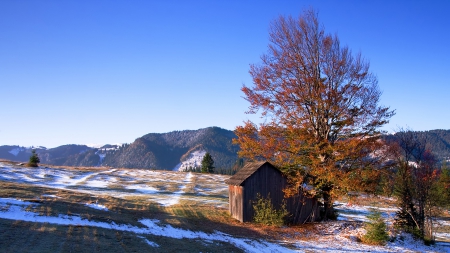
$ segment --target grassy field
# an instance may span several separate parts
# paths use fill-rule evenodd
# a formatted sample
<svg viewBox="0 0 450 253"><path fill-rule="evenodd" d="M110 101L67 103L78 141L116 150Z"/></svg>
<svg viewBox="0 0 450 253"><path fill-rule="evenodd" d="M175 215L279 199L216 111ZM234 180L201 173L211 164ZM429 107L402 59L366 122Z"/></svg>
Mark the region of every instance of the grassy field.
<svg viewBox="0 0 450 253"><path fill-rule="evenodd" d="M15 198L38 204L26 206L26 210L40 215L56 217L61 214L74 216L78 216L89 221L108 222L113 221L117 224L127 224L137 227L143 226L137 221L143 217L159 220L163 224L170 224L173 228L211 233L217 230L239 236L259 238L260 234L255 230L249 229L230 219L226 209L211 208L207 205L191 204L184 202L167 207L162 207L141 197L114 198L108 195L92 197L91 195L68 190L52 189L20 183L1 182L0 197ZM0 219L0 248L2 252L142 252L145 248L145 252L239 252L243 251L230 244L210 242L206 242L202 240L176 239L163 236L139 235L135 233L85 226L76 225L64 226L47 223L40 223ZM108 208L108 211L91 208L81 203L93 203L94 201ZM151 247L146 241L155 243L159 247Z"/></svg>
<svg viewBox="0 0 450 253"><path fill-rule="evenodd" d="M185 180L186 174L177 172L126 170L118 170L113 179L104 174L105 168L60 168L35 170L35 174L28 171L33 169L13 165L14 169L3 173L3 181L1 181L0 197L16 199L33 204L25 206L25 210L43 216L57 217L61 215L74 216L88 221L121 224L137 227L145 227L138 221L143 218L158 220L160 226L169 225L174 228L184 231L200 231L208 234L217 231L239 237L254 239L266 237L256 228L251 228L230 218L227 207L227 192L222 189L217 189L217 180L224 181L221 176L199 174L191 180ZM244 251L231 243L211 240L182 238L138 233L80 225L58 225L47 222L34 222L15 220L0 219L0 252L208 252L240 252ZM93 208L87 204L106 208ZM150 195L145 192L152 188ZM9 208L7 203L2 209Z"/></svg>
<svg viewBox="0 0 450 253"><path fill-rule="evenodd" d="M377 199L359 198L352 208L347 199L340 210L344 220L331 223L321 223L290 227L269 227L247 223L241 223L229 217L228 208L227 185L223 182L227 176L163 171L99 168L45 168L31 169L2 161L0 165L0 215L5 215L0 220L0 252L259 252L344 252L357 249L382 252L403 252L399 248L407 252L415 252L406 240L403 246L397 244L385 247L375 247L363 245L353 238L360 236L363 230L361 220L351 218L366 214L357 207L380 205L389 208L393 204L391 199ZM445 235L450 232L450 223L439 227L439 232ZM430 252L446 252L448 247L430 248Z"/></svg>

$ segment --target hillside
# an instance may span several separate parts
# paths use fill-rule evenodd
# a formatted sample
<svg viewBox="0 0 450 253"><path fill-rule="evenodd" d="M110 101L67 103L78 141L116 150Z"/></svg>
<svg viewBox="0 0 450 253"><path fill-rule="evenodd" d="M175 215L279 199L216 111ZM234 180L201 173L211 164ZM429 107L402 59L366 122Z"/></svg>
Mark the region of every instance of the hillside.
<svg viewBox="0 0 450 253"><path fill-rule="evenodd" d="M0 158L14 161L23 162L27 162L31 154L32 149L35 149L42 163L46 164L62 166L62 165L71 166L95 166L99 165L100 158L96 153L96 149L89 147L85 145L77 145L72 144L68 145L64 145L55 148L47 149L44 147L28 148L17 146L0 146Z"/></svg>
<svg viewBox="0 0 450 253"><path fill-rule="evenodd" d="M117 168L136 168L170 170L183 170L200 165L203 156L207 151L212 155L216 168L227 169L232 168L238 159L237 154L239 147L232 144L232 139L236 137L233 131L223 129L216 127L203 128L205 129L177 131L165 133L150 133L138 138L130 144L118 145L108 145L98 148L89 147L85 145L65 145L49 149L42 147L35 148L43 164L63 166L107 166ZM429 131L418 131L414 133L427 139L429 148L433 151L440 161L450 159L450 130L431 130ZM27 162L31 154L32 149L18 146L6 146L0 146L0 158L20 162ZM388 139L392 140L396 138L397 134L384 136Z"/></svg>
<svg viewBox="0 0 450 253"><path fill-rule="evenodd" d="M232 131L227 130L216 127L211 127L197 130L176 131L162 134L152 133L143 136L137 139L132 143L112 152L107 152L103 165L114 167L136 168L173 169L182 162L190 158L193 153L197 151L209 152L212 156L215 162L215 166L219 168L231 168L237 159L238 146L232 145L232 139L236 137ZM197 166L201 166L198 162Z"/></svg>
<svg viewBox="0 0 450 253"><path fill-rule="evenodd" d="M199 161L198 154L210 153L214 159L216 168L223 168L227 169L231 168L238 158L237 155L238 147L232 144L232 139L236 137L232 131L215 127L203 128L205 129L193 130L175 131L167 133L150 133L138 138L133 142L129 144L119 145L108 145L98 148L94 148L83 145L65 145L50 149L40 147L36 149L42 163L51 165L78 166L108 166L112 167L156 169L167 170L180 169L182 170L191 166L200 166L201 156ZM4 159L22 162L27 162L31 154L31 148L27 148L16 146L0 146L0 159Z"/></svg>
<svg viewBox="0 0 450 253"><path fill-rule="evenodd" d="M427 141L427 148L431 150L435 154L439 161L448 160L450 159L450 130L436 129L438 130L422 131L414 131L414 134L421 139ZM391 140L395 140L399 133L394 133L396 134L386 136L386 139Z"/></svg>

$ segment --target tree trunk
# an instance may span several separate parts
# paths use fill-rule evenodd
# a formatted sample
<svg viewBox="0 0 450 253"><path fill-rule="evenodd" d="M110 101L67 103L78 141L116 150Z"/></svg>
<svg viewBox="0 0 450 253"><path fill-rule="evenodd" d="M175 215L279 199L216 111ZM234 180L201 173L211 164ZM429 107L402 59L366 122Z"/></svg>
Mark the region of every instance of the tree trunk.
<svg viewBox="0 0 450 253"><path fill-rule="evenodd" d="M425 234L425 213L424 206L424 202L421 198L421 200L419 200L419 208L418 219L418 224L421 235L422 236L426 235Z"/></svg>
<svg viewBox="0 0 450 253"><path fill-rule="evenodd" d="M331 196L330 191L324 191L323 195L324 205L324 211L322 219L323 220L325 221L330 219L331 220L335 220L336 218L336 217L333 206L333 201Z"/></svg>

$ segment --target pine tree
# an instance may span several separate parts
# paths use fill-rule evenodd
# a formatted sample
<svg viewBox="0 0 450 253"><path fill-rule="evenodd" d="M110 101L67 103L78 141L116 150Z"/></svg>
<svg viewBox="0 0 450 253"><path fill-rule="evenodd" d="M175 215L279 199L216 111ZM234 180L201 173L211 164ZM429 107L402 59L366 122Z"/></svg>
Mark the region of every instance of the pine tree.
<svg viewBox="0 0 450 253"><path fill-rule="evenodd" d="M435 186L436 190L435 189L437 197L436 200L437 201L439 206L444 207L450 207L450 169L447 164L446 161L444 161L441 168L441 171L439 179Z"/></svg>
<svg viewBox="0 0 450 253"><path fill-rule="evenodd" d="M377 245L383 245L388 241L389 237L386 224L379 211L374 210L368 217L369 221L365 223L365 227L367 232L362 238L362 241L368 244Z"/></svg>
<svg viewBox="0 0 450 253"><path fill-rule="evenodd" d="M410 169L407 163L403 163L399 166L399 170L397 173L396 183L394 193L398 198L399 203L398 204L399 209L396 213L396 216L394 224L397 227L406 231L416 234L419 228L416 220L418 215L413 201L413 187Z"/></svg>
<svg viewBox="0 0 450 253"><path fill-rule="evenodd" d="M204 173L214 173L214 162L210 154L208 153L206 153L201 163L201 172Z"/></svg>
<svg viewBox="0 0 450 253"><path fill-rule="evenodd" d="M38 167L38 163L40 163L40 160L35 150L32 150L32 154L29 159L29 161L27 165L30 167Z"/></svg>

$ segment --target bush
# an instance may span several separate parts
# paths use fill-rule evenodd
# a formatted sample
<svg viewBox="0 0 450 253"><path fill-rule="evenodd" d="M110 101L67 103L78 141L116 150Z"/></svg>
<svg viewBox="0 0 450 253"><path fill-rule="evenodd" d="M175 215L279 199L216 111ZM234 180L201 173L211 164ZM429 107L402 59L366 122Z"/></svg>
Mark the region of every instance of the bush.
<svg viewBox="0 0 450 253"><path fill-rule="evenodd" d="M281 207L278 211L273 205L270 198L270 192L267 197L268 198L264 198L258 193L257 197L257 201L253 205L254 211L255 211L253 220L257 223L268 225L281 226L285 224L285 220L288 214L285 202L281 205Z"/></svg>
<svg viewBox="0 0 450 253"><path fill-rule="evenodd" d="M378 245L383 245L388 241L389 237L386 224L379 211L372 211L372 213L368 216L369 220L369 221L365 223L366 234L362 237L362 241L367 244Z"/></svg>

